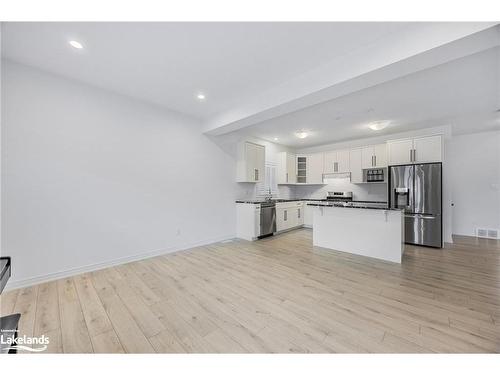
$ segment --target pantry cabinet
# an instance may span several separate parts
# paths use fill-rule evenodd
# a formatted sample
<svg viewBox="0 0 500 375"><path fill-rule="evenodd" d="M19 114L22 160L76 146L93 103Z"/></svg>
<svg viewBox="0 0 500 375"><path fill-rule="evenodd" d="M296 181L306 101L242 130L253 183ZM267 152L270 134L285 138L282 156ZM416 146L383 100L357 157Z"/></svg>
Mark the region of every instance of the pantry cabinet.
<svg viewBox="0 0 500 375"><path fill-rule="evenodd" d="M296 155L289 152L280 152L278 155L277 178L277 184L295 184L297 181L297 168Z"/></svg>
<svg viewBox="0 0 500 375"><path fill-rule="evenodd" d="M328 152L324 153L324 167L323 172L324 174L341 173L346 173L350 171L350 160L349 155L350 153L348 149L346 150L340 150Z"/></svg>
<svg viewBox="0 0 500 375"><path fill-rule="evenodd" d="M441 162L442 160L442 138L439 134L435 136L430 136L407 139L393 140L387 142L388 152L388 165L394 165L418 163Z"/></svg>
<svg viewBox="0 0 500 375"><path fill-rule="evenodd" d="M237 182L260 182L264 180L265 166L265 147L261 145L250 142L240 142L237 147Z"/></svg>
<svg viewBox="0 0 500 375"><path fill-rule="evenodd" d="M371 146L362 147L362 169L376 168L380 168L387 167L387 148L386 144L379 144Z"/></svg>

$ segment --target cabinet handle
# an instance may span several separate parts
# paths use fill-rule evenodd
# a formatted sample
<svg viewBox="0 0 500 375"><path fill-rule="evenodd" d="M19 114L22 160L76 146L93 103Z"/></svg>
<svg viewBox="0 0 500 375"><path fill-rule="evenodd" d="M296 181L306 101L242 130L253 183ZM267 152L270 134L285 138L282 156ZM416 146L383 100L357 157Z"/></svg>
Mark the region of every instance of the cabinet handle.
<svg viewBox="0 0 500 375"><path fill-rule="evenodd" d="M286 182L288 182L288 173L286 173Z"/></svg>
<svg viewBox="0 0 500 375"><path fill-rule="evenodd" d="M374 160L374 165L376 168L377 164L376 159L376 155L373 156Z"/></svg>
<svg viewBox="0 0 500 375"><path fill-rule="evenodd" d="M413 161L416 161L416 149L413 149Z"/></svg>
<svg viewBox="0 0 500 375"><path fill-rule="evenodd" d="M299 207L298 212L298 216L299 220L301 216L301 212L300 214L301 211Z"/></svg>
<svg viewBox="0 0 500 375"><path fill-rule="evenodd" d="M413 151L411 148L409 152L410 152L410 162L413 161Z"/></svg>
<svg viewBox="0 0 500 375"><path fill-rule="evenodd" d="M254 177L255 181L258 181L258 169L254 169Z"/></svg>
<svg viewBox="0 0 500 375"><path fill-rule="evenodd" d="M284 210L284 221L287 221L287 210Z"/></svg>
<svg viewBox="0 0 500 375"><path fill-rule="evenodd" d="M334 172L338 172L338 162L334 162Z"/></svg>

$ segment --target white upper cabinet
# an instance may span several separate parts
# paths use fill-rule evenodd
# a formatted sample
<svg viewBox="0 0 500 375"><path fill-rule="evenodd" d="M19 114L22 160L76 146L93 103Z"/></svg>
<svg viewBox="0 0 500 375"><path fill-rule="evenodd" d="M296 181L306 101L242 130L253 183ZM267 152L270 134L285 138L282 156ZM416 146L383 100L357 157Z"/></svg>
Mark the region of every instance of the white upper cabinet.
<svg viewBox="0 0 500 375"><path fill-rule="evenodd" d="M374 150L374 167L379 168L387 167L387 146L385 143L381 144L380 144L373 146Z"/></svg>
<svg viewBox="0 0 500 375"><path fill-rule="evenodd" d="M296 155L289 152L281 152L278 154L277 181L278 184L294 184L297 182L296 173L297 175L296 167L297 169Z"/></svg>
<svg viewBox="0 0 500 375"><path fill-rule="evenodd" d="M376 144L378 145L369 146L362 148L362 169L377 168L382 168L387 166L387 148L386 144Z"/></svg>
<svg viewBox="0 0 500 375"><path fill-rule="evenodd" d="M372 168L373 166L373 147L369 146L371 147L366 147L362 148L361 153L362 167L363 169Z"/></svg>
<svg viewBox="0 0 500 375"><path fill-rule="evenodd" d="M350 161L351 179L351 183L361 183L363 182L362 159L362 153L363 149L359 148L355 149L351 149L350 152Z"/></svg>
<svg viewBox="0 0 500 375"><path fill-rule="evenodd" d="M410 164L415 163L442 162L442 139L440 135L430 136L407 139L388 141L387 145L388 149L388 153L389 165Z"/></svg>
<svg viewBox="0 0 500 375"><path fill-rule="evenodd" d="M324 160L323 153L317 153L315 154L311 154L306 156L306 183L311 184L322 184L323 180Z"/></svg>
<svg viewBox="0 0 500 375"><path fill-rule="evenodd" d="M350 171L350 167L349 150L339 150L337 151L333 151L324 153L324 171L323 169L324 174L339 173L344 173Z"/></svg>
<svg viewBox="0 0 500 375"><path fill-rule="evenodd" d="M260 182L264 180L265 166L265 147L251 142L240 142L237 147L237 182Z"/></svg>
<svg viewBox="0 0 500 375"><path fill-rule="evenodd" d="M297 183L302 184L323 184L323 171L324 157L323 153L314 153L316 154L301 155L297 155L296 159L297 161Z"/></svg>
<svg viewBox="0 0 500 375"><path fill-rule="evenodd" d="M396 140L387 142L388 152L388 165L409 164L412 162L413 146L413 139L404 139L400 140Z"/></svg>
<svg viewBox="0 0 500 375"><path fill-rule="evenodd" d="M441 136L430 136L428 137L415 138L413 141L414 157L414 162L424 163L431 162L442 162L442 141Z"/></svg>

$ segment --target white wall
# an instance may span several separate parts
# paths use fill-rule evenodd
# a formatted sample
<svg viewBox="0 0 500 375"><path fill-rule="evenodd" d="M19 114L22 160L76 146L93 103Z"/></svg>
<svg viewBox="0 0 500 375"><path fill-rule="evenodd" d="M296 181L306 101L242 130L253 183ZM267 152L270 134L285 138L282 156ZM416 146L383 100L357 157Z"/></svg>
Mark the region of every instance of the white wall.
<svg viewBox="0 0 500 375"><path fill-rule="evenodd" d="M2 159L2 146L1 148L2 140L3 125L2 114L2 90L0 90L0 196L1 198L2 186L2 175L1 171ZM0 73L2 70L2 61L1 57L2 49L2 32L3 24L4 23L0 22ZM2 254L2 228L1 213L0 216L0 254ZM0 74L0 89L2 86L2 74ZM0 214L2 211L2 203L0 198Z"/></svg>
<svg viewBox="0 0 500 375"><path fill-rule="evenodd" d="M463 235L475 235L475 228L480 227L496 229L500 229L500 131L494 131L473 134L454 136L450 144L450 163L452 187L453 211L453 233Z"/></svg>
<svg viewBox="0 0 500 375"><path fill-rule="evenodd" d="M234 202L236 197L235 160L201 132L199 122L163 109L10 62L4 61L2 68L3 83L2 192L2 254L13 256L13 274L9 288L34 282L47 277L56 277L90 267L137 258L232 237L235 233Z"/></svg>

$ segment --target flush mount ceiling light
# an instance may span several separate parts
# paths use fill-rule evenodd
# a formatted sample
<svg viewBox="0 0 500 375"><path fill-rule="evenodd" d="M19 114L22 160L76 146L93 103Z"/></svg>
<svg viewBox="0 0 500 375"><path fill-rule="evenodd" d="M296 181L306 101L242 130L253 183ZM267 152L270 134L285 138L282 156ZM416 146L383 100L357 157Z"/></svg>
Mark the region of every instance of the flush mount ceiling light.
<svg viewBox="0 0 500 375"><path fill-rule="evenodd" d="M72 41L69 41L69 43L73 48L78 49L83 49L83 45L79 42L74 40L70 40Z"/></svg>
<svg viewBox="0 0 500 375"><path fill-rule="evenodd" d="M206 99L206 95L204 93L200 92L196 94L196 99L199 101L205 101Z"/></svg>
<svg viewBox="0 0 500 375"><path fill-rule="evenodd" d="M369 126L370 129L376 131L381 130L387 127L389 123L388 121L375 121L377 122L372 122Z"/></svg>
<svg viewBox="0 0 500 375"><path fill-rule="evenodd" d="M307 131L303 130L300 130L295 133L295 136L301 139L303 139L307 137L309 135Z"/></svg>
<svg viewBox="0 0 500 375"><path fill-rule="evenodd" d="M276 137L274 137L274 141L278 141L278 138Z"/></svg>

